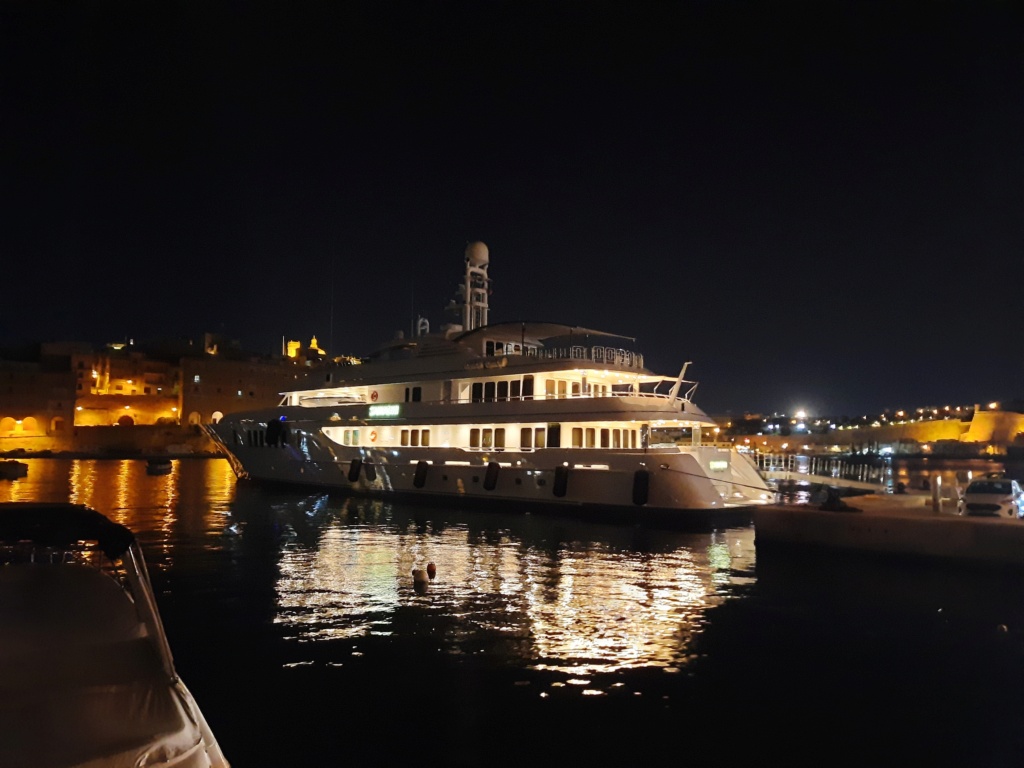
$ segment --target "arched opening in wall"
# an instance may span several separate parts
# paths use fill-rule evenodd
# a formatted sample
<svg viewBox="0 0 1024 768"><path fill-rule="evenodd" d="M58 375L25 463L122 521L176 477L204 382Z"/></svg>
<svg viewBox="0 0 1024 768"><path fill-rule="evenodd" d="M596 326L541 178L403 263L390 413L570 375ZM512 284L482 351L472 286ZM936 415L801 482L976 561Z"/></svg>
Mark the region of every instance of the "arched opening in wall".
<svg viewBox="0 0 1024 768"><path fill-rule="evenodd" d="M117 426L132 426L135 424L134 420L131 416L127 415L122 415L117 421Z"/></svg>
<svg viewBox="0 0 1024 768"><path fill-rule="evenodd" d="M64 418L60 417L54 417L50 423L50 429L51 433L63 433L65 429L66 424Z"/></svg>
<svg viewBox="0 0 1024 768"><path fill-rule="evenodd" d="M34 417L27 417L22 420L22 431L29 433L35 433L40 431L39 428L37 419Z"/></svg>
<svg viewBox="0 0 1024 768"><path fill-rule="evenodd" d="M215 411L211 416L211 423L216 424L222 419L224 414L219 411Z"/></svg>
<svg viewBox="0 0 1024 768"><path fill-rule="evenodd" d="M188 425L202 425L202 418L200 413L194 411L189 414L188 419Z"/></svg>
<svg viewBox="0 0 1024 768"><path fill-rule="evenodd" d="M17 424L14 418L10 417L3 417L0 421L0 434L13 433L16 429Z"/></svg>

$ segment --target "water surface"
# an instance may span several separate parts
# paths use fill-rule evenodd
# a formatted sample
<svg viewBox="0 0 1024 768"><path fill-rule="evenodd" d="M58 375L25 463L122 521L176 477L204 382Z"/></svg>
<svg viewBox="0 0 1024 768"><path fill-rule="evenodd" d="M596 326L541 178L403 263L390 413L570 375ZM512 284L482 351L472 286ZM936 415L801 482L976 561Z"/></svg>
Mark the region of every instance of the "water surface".
<svg viewBox="0 0 1024 768"><path fill-rule="evenodd" d="M1024 766L1024 587L1018 574L804 553L782 557L757 550L753 527L689 533L595 524L541 515L420 507L305 493L272 493L235 481L226 460L177 460L172 475L148 476L143 461L37 459L24 479L0 483L0 501L70 501L87 504L133 529L142 542L179 671L196 696L234 766L441 765L654 765L712 761L718 765L873 765ZM434 562L436 579L419 588L410 573Z"/></svg>

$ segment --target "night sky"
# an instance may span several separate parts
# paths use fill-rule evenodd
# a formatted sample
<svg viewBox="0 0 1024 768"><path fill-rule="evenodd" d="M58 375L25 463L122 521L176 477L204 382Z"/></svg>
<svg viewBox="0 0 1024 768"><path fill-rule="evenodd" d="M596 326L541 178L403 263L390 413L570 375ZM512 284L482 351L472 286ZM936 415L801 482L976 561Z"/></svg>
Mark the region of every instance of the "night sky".
<svg viewBox="0 0 1024 768"><path fill-rule="evenodd" d="M480 239L491 249L492 319L560 321L635 337L650 368L674 376L688 360L699 406L712 413L808 411L834 415L1024 398L1024 6L1019 2L542 2L52 2L9 0L0 5L0 135L3 139L0 346L60 340L101 342L223 333L255 351L276 352L282 339L317 340L330 352L365 355L423 314L435 330L454 318L442 312L461 278L466 244Z"/></svg>

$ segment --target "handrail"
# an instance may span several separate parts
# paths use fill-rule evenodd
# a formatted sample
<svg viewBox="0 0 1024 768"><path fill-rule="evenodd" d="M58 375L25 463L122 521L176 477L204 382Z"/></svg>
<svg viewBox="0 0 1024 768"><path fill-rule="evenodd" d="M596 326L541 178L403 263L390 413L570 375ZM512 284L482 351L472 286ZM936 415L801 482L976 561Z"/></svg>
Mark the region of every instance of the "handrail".
<svg viewBox="0 0 1024 768"><path fill-rule="evenodd" d="M621 398L647 398L688 403L692 402L687 395L673 395L665 393L634 391L623 392L617 391L604 391L592 393L568 393L557 395L535 394L528 398L507 396L502 398L474 399L470 396L458 398L454 397L448 400L420 401L424 404L457 404L479 402L508 402L526 400L563 400L596 399L608 397ZM370 404L367 399L358 399L347 396L339 396L323 395L323 396L298 397L297 407L345 406ZM280 404L287 405L287 398Z"/></svg>
<svg viewBox="0 0 1024 768"><path fill-rule="evenodd" d="M598 345L592 346L574 345L570 347L528 348L522 352L522 356L535 357L542 359L568 359L585 360L612 365L620 365L627 368L636 369L643 369L643 355L638 352L621 348L602 346Z"/></svg>

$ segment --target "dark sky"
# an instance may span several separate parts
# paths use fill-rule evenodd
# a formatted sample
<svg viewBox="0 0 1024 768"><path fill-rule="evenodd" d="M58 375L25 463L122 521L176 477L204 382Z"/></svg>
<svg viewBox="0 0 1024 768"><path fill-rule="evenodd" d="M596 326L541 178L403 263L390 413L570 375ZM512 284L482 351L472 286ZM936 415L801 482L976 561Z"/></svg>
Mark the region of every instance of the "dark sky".
<svg viewBox="0 0 1024 768"><path fill-rule="evenodd" d="M492 321L549 319L634 336L650 367L673 376L688 359L699 405L713 413L809 410L832 415L1024 397L1024 5L1016 2L590 2L78 2L8 1L0 5L0 137L3 141L0 346L43 340L111 341L222 332L257 351L276 351L282 339L318 340L332 353L366 354L422 313L436 331L462 272L465 244L482 239L491 253Z"/></svg>

